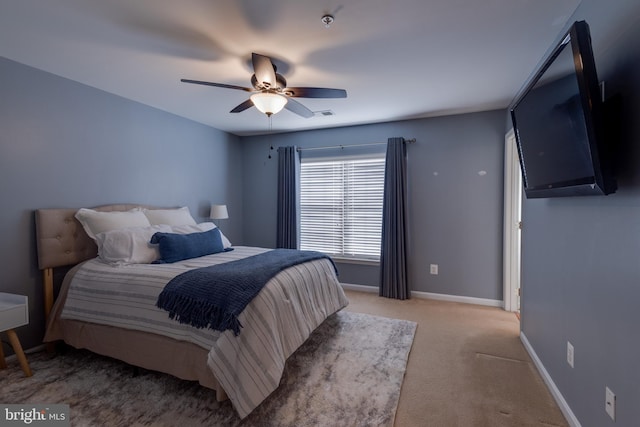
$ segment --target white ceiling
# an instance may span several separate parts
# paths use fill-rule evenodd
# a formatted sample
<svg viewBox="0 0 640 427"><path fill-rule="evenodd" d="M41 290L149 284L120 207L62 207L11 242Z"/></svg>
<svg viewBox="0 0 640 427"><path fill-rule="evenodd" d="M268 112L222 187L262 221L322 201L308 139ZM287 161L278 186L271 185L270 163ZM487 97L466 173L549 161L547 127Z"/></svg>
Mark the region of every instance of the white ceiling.
<svg viewBox="0 0 640 427"><path fill-rule="evenodd" d="M13 60L239 135L266 133L269 127L267 117L253 108L234 115L228 111L248 98L248 92L180 83L183 78L251 87L251 52L272 56L290 86L342 88L349 92L346 99L297 99L313 111L331 110L336 115L302 118L286 110L273 116L272 131L288 131L360 124L505 108L564 26L581 0L199 0L4 0L0 1L0 55ZM333 13L336 22L328 29L320 21L325 13Z"/></svg>

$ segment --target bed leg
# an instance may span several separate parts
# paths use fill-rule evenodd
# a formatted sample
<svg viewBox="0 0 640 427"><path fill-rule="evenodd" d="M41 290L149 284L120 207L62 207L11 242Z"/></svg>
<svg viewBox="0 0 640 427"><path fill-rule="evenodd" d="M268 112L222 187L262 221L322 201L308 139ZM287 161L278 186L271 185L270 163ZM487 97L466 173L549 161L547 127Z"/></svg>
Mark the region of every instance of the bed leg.
<svg viewBox="0 0 640 427"><path fill-rule="evenodd" d="M53 268L45 268L43 271L43 282L44 300L44 304L45 324L47 322L53 306L54 295L53 288ZM46 348L47 352L51 354L55 352L55 343L50 342L46 344Z"/></svg>
<svg viewBox="0 0 640 427"><path fill-rule="evenodd" d="M53 305L53 268L45 268L43 271L44 303L45 319L48 319L50 313Z"/></svg>
<svg viewBox="0 0 640 427"><path fill-rule="evenodd" d="M228 396L221 386L217 389L216 390L216 399L218 402L222 402L228 400Z"/></svg>

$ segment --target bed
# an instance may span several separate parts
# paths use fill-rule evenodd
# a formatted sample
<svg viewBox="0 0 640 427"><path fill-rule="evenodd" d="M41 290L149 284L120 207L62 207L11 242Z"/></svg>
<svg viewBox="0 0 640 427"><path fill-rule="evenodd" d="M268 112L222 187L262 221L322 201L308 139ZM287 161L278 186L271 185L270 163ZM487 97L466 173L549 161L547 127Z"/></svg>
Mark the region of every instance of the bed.
<svg viewBox="0 0 640 427"><path fill-rule="evenodd" d="M286 360L327 317L346 306L348 302L339 284L333 263L327 258L320 258L289 267L273 277L238 316L241 331L198 328L170 319L167 312L155 306L156 299L168 281L184 272L205 266L223 264L264 253L267 249L237 246L220 252L164 264L105 262L102 241L90 236L75 216L79 209L39 209L35 213L39 269L43 272L45 311L47 325L44 341L50 343L61 340L76 348L82 348L123 361L134 366L166 373L182 379L195 381L213 390L218 401L229 398L241 418L245 417L278 387ZM128 212L141 209L157 209L146 206L123 204L93 208L94 212ZM65 276L54 302L53 268L73 266ZM136 281L142 281L142 287L136 287ZM102 249L99 257L97 241ZM114 233L104 232L97 237Z"/></svg>

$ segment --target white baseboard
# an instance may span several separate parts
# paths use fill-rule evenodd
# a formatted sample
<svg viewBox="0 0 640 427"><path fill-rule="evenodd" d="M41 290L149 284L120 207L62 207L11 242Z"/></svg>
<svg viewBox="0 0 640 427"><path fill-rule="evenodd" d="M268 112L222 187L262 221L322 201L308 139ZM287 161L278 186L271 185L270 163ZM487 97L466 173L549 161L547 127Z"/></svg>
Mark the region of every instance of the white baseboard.
<svg viewBox="0 0 640 427"><path fill-rule="evenodd" d="M532 359L537 369L566 419L571 427L581 427L580 423L557 387L547 371L523 332L521 330L520 334L520 338L526 350Z"/></svg>
<svg viewBox="0 0 640 427"><path fill-rule="evenodd" d="M30 354L43 351L44 350L48 347L47 346L46 344L40 344L40 345L24 350L25 354Z"/></svg>
<svg viewBox="0 0 640 427"><path fill-rule="evenodd" d="M341 286L346 290L361 292L372 293L379 293L379 289L377 287L371 286L361 285L355 284L341 283Z"/></svg>
<svg viewBox="0 0 640 427"><path fill-rule="evenodd" d="M411 291L411 296L417 298L439 300L453 302L472 304L504 308L504 303L500 300L495 300L472 297L461 296L417 291ZM341 283L343 289L348 290L371 293L378 293L379 291L377 287L353 284Z"/></svg>
<svg viewBox="0 0 640 427"><path fill-rule="evenodd" d="M25 354L26 355L31 354L42 351L46 349L46 344L42 344L28 349L23 350ZM5 357L5 361L10 362L17 360L17 358L16 354L11 354L13 355L7 356Z"/></svg>
<svg viewBox="0 0 640 427"><path fill-rule="evenodd" d="M462 296L446 294L434 293L418 291L412 291L411 293L412 297L445 301L480 305L504 308L504 303L500 300L496 300L473 297Z"/></svg>

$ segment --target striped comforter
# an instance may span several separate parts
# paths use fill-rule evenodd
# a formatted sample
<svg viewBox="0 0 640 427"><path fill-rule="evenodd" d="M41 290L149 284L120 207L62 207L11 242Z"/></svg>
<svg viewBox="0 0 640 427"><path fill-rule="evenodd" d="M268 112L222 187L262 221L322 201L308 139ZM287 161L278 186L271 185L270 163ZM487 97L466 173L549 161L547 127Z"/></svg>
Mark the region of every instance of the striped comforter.
<svg viewBox="0 0 640 427"><path fill-rule="evenodd" d="M96 260L87 261L73 276L61 318L102 324L158 334L178 340L188 341L209 350L207 364L229 397L240 416L245 417L278 387L286 360L328 316L346 306L348 302L337 280L331 260L321 259L291 267L274 277L240 315L239 319L244 326L240 335L236 337L231 330L220 332L209 329L197 329L170 319L167 312L156 307L157 297L169 280L188 270L231 261L265 252L269 249L238 246L235 250L169 264L142 264L114 267Z"/></svg>

